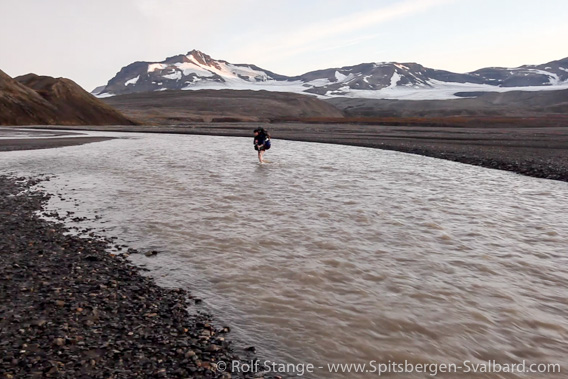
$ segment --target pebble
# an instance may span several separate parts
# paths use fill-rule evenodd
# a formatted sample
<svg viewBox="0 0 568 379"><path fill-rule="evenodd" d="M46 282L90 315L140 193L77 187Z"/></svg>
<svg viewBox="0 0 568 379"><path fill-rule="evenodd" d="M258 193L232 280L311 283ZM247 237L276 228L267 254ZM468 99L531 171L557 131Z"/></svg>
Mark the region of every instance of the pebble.
<svg viewBox="0 0 568 379"><path fill-rule="evenodd" d="M65 344L65 340L62 338L56 338L54 341L54 343L58 346L63 346Z"/></svg>

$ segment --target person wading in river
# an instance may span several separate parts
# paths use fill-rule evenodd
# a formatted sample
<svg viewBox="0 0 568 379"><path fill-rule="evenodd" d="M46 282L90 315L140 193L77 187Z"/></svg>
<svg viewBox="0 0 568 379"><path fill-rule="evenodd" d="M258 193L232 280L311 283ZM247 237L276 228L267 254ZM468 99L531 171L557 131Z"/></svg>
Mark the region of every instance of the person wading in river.
<svg viewBox="0 0 568 379"><path fill-rule="evenodd" d="M267 131L263 128L260 127L254 130L254 147L258 152L258 158L260 163L264 163L263 154L264 156L265 151L269 149L271 145L270 136Z"/></svg>

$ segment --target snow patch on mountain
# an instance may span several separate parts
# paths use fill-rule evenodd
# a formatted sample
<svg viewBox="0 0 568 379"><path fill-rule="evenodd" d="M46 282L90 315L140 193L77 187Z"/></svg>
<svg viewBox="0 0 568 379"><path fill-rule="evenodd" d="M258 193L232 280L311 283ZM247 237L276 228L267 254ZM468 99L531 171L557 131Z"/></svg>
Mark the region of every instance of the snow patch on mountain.
<svg viewBox="0 0 568 379"><path fill-rule="evenodd" d="M338 71L335 71L335 77L338 82L340 82L345 81L343 80L347 78L347 76L343 74Z"/></svg>
<svg viewBox="0 0 568 379"><path fill-rule="evenodd" d="M321 78L323 79L317 79L307 82L306 81L303 85L305 91L306 88L317 87L323 87L332 84L333 82L326 78Z"/></svg>
<svg viewBox="0 0 568 379"><path fill-rule="evenodd" d="M269 91L301 93L306 94L305 91L304 83L300 81L269 81L256 83L244 81L224 82L209 82L201 81L189 86L182 88L182 90L194 90L211 89L218 90L223 89L246 90L253 90L258 91L262 90Z"/></svg>
<svg viewBox="0 0 568 379"><path fill-rule="evenodd" d="M124 85L126 86L131 85L135 85L139 79L140 77L140 75L139 75L134 78L127 81L126 81Z"/></svg>
<svg viewBox="0 0 568 379"><path fill-rule="evenodd" d="M212 72L194 63L186 62L182 62L184 63L176 63L175 66L176 67L182 71L183 75L184 76L188 76L192 74L200 76L203 76L210 77L214 75Z"/></svg>
<svg viewBox="0 0 568 379"><path fill-rule="evenodd" d="M167 65L160 63L154 63L148 65L148 69L147 72L149 73L153 72L157 70L162 70L166 68L167 66Z"/></svg>
<svg viewBox="0 0 568 379"><path fill-rule="evenodd" d="M108 92L104 92L106 93L101 93L94 95L98 98L106 98L116 96L115 94Z"/></svg>
<svg viewBox="0 0 568 379"><path fill-rule="evenodd" d="M392 74L390 81L390 84L388 88L392 88L396 87L398 82L400 81L401 77L396 71Z"/></svg>
<svg viewBox="0 0 568 379"><path fill-rule="evenodd" d="M568 82L556 86L536 87L497 87L483 84L463 83L450 83L431 80L432 87L422 87L418 88L397 86L399 87L388 87L378 90L354 90L346 91L340 96L351 98L385 99L400 100L440 100L463 99L466 97L454 95L457 93L466 92L498 92L521 91L540 91L568 89ZM337 97L337 93L330 91L322 98Z"/></svg>
<svg viewBox="0 0 568 379"><path fill-rule="evenodd" d="M182 77L182 71L178 70L176 70L176 71L170 74L167 74L163 75L163 79L164 78L172 80L180 80Z"/></svg>
<svg viewBox="0 0 568 379"><path fill-rule="evenodd" d="M549 79L550 85L557 85L561 83L562 82L557 74L552 73L547 71L541 70L533 70L534 73L541 75L547 76Z"/></svg>

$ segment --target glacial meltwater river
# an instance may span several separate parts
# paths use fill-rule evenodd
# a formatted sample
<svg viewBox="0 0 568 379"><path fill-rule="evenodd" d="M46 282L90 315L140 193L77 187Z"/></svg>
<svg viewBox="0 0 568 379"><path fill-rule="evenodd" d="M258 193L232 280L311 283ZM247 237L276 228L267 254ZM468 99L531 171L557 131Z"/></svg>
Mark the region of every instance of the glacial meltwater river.
<svg viewBox="0 0 568 379"><path fill-rule="evenodd" d="M357 147L275 140L266 157L271 163L259 166L250 138L179 135L90 133L125 137L87 145L45 150L0 152L0 171L30 175L47 174L54 176L42 185L55 196L48 206L63 215L68 210L90 219L76 225L91 227L136 249L161 251L157 256L132 255L134 262L146 266L161 285L183 287L204 300L204 308L213 313L218 326L230 325L232 338L242 346L255 345L260 359L299 365L312 363L316 368L308 377L379 377L372 363L421 364L455 364L456 373L443 374L439 365L437 377L462 378L536 378L551 375L542 373L472 373L492 361L506 366L525 362L525 370L545 370L545 364L558 364L563 372L551 377L566 377L568 362L568 183L534 178L415 155ZM332 374L327 364L365 363L367 374ZM382 377L429 378L433 373L402 373L399 365Z"/></svg>

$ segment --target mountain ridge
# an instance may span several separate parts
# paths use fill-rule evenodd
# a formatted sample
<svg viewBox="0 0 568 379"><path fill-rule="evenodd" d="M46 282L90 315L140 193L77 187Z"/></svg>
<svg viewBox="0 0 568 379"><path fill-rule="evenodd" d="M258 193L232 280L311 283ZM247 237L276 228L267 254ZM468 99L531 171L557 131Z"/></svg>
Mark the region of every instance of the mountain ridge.
<svg viewBox="0 0 568 379"><path fill-rule="evenodd" d="M287 76L278 74L251 64L233 64L224 60L216 59L198 50L192 50L185 54L176 55L157 62L137 61L122 68L102 89L98 87L95 93L99 98L123 94L171 90L230 89L264 90L299 93L317 96L321 98L348 97L359 98L420 100L429 99L453 99L460 98L454 93L463 92L504 92L512 90L547 90L568 88L568 57L538 65L524 65L516 68L488 67L462 74L429 68L417 63L377 62L311 71L297 76Z"/></svg>

